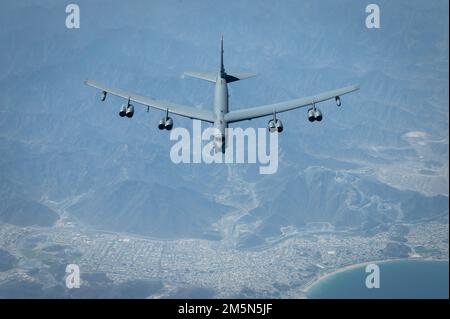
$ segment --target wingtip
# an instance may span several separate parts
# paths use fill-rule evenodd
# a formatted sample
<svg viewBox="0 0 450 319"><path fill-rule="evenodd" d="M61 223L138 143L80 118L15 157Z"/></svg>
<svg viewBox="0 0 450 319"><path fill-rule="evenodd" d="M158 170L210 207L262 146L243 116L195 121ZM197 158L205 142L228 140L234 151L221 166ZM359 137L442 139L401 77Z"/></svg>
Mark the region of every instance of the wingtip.
<svg viewBox="0 0 450 319"><path fill-rule="evenodd" d="M360 85L358 84L353 84L355 85L351 85L348 87L355 91L360 89Z"/></svg>

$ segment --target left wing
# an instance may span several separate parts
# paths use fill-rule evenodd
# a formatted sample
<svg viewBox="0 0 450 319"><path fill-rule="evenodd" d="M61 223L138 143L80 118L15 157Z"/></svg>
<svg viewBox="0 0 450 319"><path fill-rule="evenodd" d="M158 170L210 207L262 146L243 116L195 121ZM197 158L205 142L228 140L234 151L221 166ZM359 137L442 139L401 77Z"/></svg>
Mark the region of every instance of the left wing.
<svg viewBox="0 0 450 319"><path fill-rule="evenodd" d="M317 103L331 99L339 97L342 95L353 92L359 90L359 86L353 85L347 87L331 91L326 92L313 96L297 99L279 103L255 107L239 110L229 112L225 116L225 120L230 123L257 118L287 111Z"/></svg>
<svg viewBox="0 0 450 319"><path fill-rule="evenodd" d="M104 85L94 81L90 80L86 80L85 83L86 84L107 93L117 96L121 97L140 104L158 109L193 119L198 119L204 121L213 123L215 119L215 114L211 111L200 109L193 107L180 105L168 102L157 100L126 91L116 88L108 87Z"/></svg>

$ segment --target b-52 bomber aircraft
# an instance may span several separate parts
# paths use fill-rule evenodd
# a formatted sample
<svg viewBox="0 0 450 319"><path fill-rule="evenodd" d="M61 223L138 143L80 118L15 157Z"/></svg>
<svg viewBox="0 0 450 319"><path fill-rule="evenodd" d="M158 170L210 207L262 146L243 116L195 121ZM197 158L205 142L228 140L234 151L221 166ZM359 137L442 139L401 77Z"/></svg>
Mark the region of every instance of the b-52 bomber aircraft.
<svg viewBox="0 0 450 319"><path fill-rule="evenodd" d="M159 121L158 128L169 130L173 129L173 121L169 114L174 114L211 123L213 124L216 129L217 133L214 137L214 145L215 151L225 153L226 137L226 129L230 123L234 123L266 116L272 116L268 123L268 128L271 133L275 132L279 133L283 131L283 125L280 119L277 118L277 114L306 106L310 106L307 112L307 117L310 122L321 121L323 116L321 110L315 106L317 103L332 99L335 99L336 105L341 106L341 96L358 90L359 86L353 85L307 97L287 101L278 103L230 111L228 97L228 83L234 82L255 76L255 74L249 73L228 73L225 71L223 58L223 38L221 39L220 60L220 70L216 73L192 72L185 72L185 75L196 78L215 83L214 106L213 110L200 109L194 107L181 105L154 99L116 88L109 87L91 80L85 80L86 84L102 91L100 100L105 101L107 93L127 99L127 104L123 105L119 112L119 116L131 118L134 113L134 107L131 102L140 104L149 110L149 107L156 108L165 112L165 116Z"/></svg>

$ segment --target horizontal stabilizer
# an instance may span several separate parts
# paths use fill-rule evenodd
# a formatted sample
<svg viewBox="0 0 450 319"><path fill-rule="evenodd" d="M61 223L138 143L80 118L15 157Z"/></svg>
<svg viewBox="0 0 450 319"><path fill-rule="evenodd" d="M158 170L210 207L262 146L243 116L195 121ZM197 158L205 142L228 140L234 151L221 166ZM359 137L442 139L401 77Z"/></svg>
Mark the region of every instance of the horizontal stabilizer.
<svg viewBox="0 0 450 319"><path fill-rule="evenodd" d="M229 83L237 81L242 80L256 76L256 74L250 73L228 73L230 74L226 74L226 79L227 83Z"/></svg>
<svg viewBox="0 0 450 319"><path fill-rule="evenodd" d="M215 83L216 81L217 74L215 73L197 72L185 72L184 74L188 76L204 80Z"/></svg>
<svg viewBox="0 0 450 319"><path fill-rule="evenodd" d="M187 76L192 77L204 80L215 83L216 81L217 75L216 73L198 72L185 72L183 73ZM228 84L229 83L237 81L242 80L256 76L256 74L250 73L225 73L225 78Z"/></svg>

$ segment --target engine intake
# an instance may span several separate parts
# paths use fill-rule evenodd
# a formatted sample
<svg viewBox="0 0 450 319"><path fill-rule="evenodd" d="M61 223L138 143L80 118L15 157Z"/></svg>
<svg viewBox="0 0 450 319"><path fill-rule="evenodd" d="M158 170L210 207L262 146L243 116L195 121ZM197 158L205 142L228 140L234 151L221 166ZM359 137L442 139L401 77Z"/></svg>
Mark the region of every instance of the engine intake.
<svg viewBox="0 0 450 319"><path fill-rule="evenodd" d="M275 126L277 131L280 133L283 131L283 124L281 120L277 119L275 121Z"/></svg>
<svg viewBox="0 0 450 319"><path fill-rule="evenodd" d="M310 122L318 121L320 122L323 118L323 116L321 110L317 108L313 107L313 108L308 109L307 115Z"/></svg>
<svg viewBox="0 0 450 319"><path fill-rule="evenodd" d="M132 105L128 105L126 109L126 113L125 115L129 118L133 117L134 113L134 106Z"/></svg>
<svg viewBox="0 0 450 319"><path fill-rule="evenodd" d="M165 129L170 131L173 127L173 122L172 117L171 119L170 117L166 119L165 124Z"/></svg>
<svg viewBox="0 0 450 319"><path fill-rule="evenodd" d="M268 128L269 132L273 133L273 132L277 131L276 125L274 120L269 120L268 124Z"/></svg>
<svg viewBox="0 0 450 319"><path fill-rule="evenodd" d="M127 106L125 105L124 105L120 108L119 115L120 117L124 117L126 114L127 110Z"/></svg>
<svg viewBox="0 0 450 319"><path fill-rule="evenodd" d="M315 120L315 112L313 108L309 108L307 113L308 119L310 122L314 122Z"/></svg>
<svg viewBox="0 0 450 319"><path fill-rule="evenodd" d="M161 130L165 129L170 131L173 127L173 119L169 117L165 117L161 119L158 124L158 129Z"/></svg>
<svg viewBox="0 0 450 319"><path fill-rule="evenodd" d="M315 112L315 120L320 122L322 119L323 118L322 113L320 109L316 109Z"/></svg>
<svg viewBox="0 0 450 319"><path fill-rule="evenodd" d="M268 123L268 128L269 132L274 133L272 132L277 132L281 133L283 130L283 124L281 120L277 119L270 119Z"/></svg>
<svg viewBox="0 0 450 319"><path fill-rule="evenodd" d="M159 130L163 130L165 127L165 118L163 118L159 121L158 128Z"/></svg>

